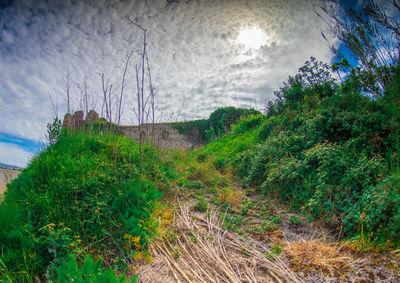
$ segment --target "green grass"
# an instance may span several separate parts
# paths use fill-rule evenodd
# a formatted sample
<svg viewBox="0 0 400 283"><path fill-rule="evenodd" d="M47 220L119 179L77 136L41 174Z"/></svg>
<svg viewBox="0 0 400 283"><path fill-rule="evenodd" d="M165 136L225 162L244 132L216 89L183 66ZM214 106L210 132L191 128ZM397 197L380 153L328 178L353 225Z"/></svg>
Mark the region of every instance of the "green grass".
<svg viewBox="0 0 400 283"><path fill-rule="evenodd" d="M193 125L200 123L209 143L202 148L191 151L173 150L164 152L144 144L142 181L139 185L140 160L139 145L118 135L104 134L104 125L80 132L62 131L58 141L40 153L9 187L0 207L0 280L12 281L57 280L58 276L68 276L60 271L66 262L77 279L97 272L102 259L107 260L113 271L104 270L104 277L113 280L125 280L116 273L125 273L131 268L127 259L146 252L148 245L157 233L158 222L153 215L163 191L170 196L179 194L197 199L196 208L201 211L207 210L208 200L229 209L224 222L225 228L240 230L244 218L254 204L242 201L243 192L232 189L233 177L249 190L258 190L259 198L271 197L286 203L295 210L303 212L308 220L321 219L342 229L349 239L358 239L361 244L391 247L400 245L400 147L399 74L381 99L373 99L364 93L357 78L353 74L341 86L329 80L320 84L306 84L290 81L280 91L280 99L268 106L267 114L245 116L231 108L221 109L207 121L178 125L182 131L189 131ZM279 228L281 220L278 216L267 216L261 226L252 228L262 231ZM290 225L302 223L299 218L290 217ZM213 132L206 129L212 121ZM228 125L232 131L223 134ZM85 266L91 266L89 272Z"/></svg>
<svg viewBox="0 0 400 283"><path fill-rule="evenodd" d="M54 269L70 254L80 255L91 254L105 258L113 258L114 262L110 263L117 270L123 271L129 268L125 259L136 252L144 250L156 231L157 221L152 218L152 212L157 205L157 200L162 194L155 186L166 189L163 180L172 179L168 167L158 160L158 153L151 150L147 145L144 149L144 173L140 195L138 182L139 166L138 145L131 143L128 139L112 135L104 136L98 133L72 132L64 131L57 142L38 155L20 175L16 180L9 184L4 200L0 206L0 245L2 264L1 278L10 277L17 281L32 281L34 277L49 280L57 276Z"/></svg>

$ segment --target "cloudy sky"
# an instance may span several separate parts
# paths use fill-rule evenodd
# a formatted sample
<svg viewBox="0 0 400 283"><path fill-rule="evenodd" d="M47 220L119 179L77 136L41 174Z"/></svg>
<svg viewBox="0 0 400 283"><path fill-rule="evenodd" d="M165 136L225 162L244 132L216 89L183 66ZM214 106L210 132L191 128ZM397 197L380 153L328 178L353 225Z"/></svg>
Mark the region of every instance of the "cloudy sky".
<svg viewBox="0 0 400 283"><path fill-rule="evenodd" d="M70 74L72 102L73 111L81 108L80 95L86 82L89 98L89 107L101 112L101 72L113 85L114 95L119 94L124 64L129 51L141 48L143 32L128 22L129 18L147 29L149 62L151 69L158 115L163 121L205 118L218 107L227 106L253 107L260 109L272 97L272 93L311 56L328 63L333 60L328 45L321 35L321 31L327 33L328 27L316 14L322 7L337 14L341 9L340 2L327 0L191 0L170 1L162 0L93 0L89 1L43 0L0 0L0 162L24 166L32 153L38 150L37 143L45 141L46 125L57 113L62 118L66 112L65 91L66 74ZM135 50L127 76L127 86L125 90L123 124L134 124L136 119L132 110L135 105L135 65L139 63L140 52ZM49 96L53 99L53 108Z"/></svg>

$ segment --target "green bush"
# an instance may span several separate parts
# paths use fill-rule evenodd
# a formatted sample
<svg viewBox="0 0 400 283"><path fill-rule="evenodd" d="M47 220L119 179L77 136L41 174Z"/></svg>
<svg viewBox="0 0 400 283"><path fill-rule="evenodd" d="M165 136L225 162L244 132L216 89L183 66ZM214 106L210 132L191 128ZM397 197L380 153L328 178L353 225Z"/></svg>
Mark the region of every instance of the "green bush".
<svg viewBox="0 0 400 283"><path fill-rule="evenodd" d="M125 275L116 275L115 272L108 268L103 269L102 266L103 259L99 258L95 263L91 256L86 257L84 262L80 267L74 255L70 254L65 259L60 265L55 268L56 273L56 277L55 282L73 282L110 283L134 283L138 281L138 275L128 280L126 279Z"/></svg>
<svg viewBox="0 0 400 283"><path fill-rule="evenodd" d="M212 141L230 131L232 125L238 122L241 117L245 117L253 115L257 116L261 114L259 111L252 109L238 108L232 107L226 107L220 108L216 110L212 113L208 119L198 120L183 122L177 122L169 124L174 128L180 133L185 135L189 135L198 134L200 139L200 143L207 143Z"/></svg>
<svg viewBox="0 0 400 283"><path fill-rule="evenodd" d="M240 119L237 123L232 125L232 131L233 133L238 134L243 133L261 124L264 119L265 118L261 115L253 115L249 116L245 116L241 118Z"/></svg>
<svg viewBox="0 0 400 283"><path fill-rule="evenodd" d="M267 106L266 118L254 116L240 120L231 133L207 145L203 151L221 161L221 166L230 166L242 182L249 187L257 187L262 191L290 204L294 208L301 210L312 219L323 219L327 222L336 225L342 225L344 232L349 236L361 235L372 242L379 243L390 241L397 245L399 244L400 211L399 172L400 117L397 108L391 104L392 99L397 104L398 81L396 76L392 87L388 88L387 95L377 100L363 93L354 73L340 86L335 84L329 74L325 74L326 66L320 64L322 78L308 77L316 61L311 60L299 76L292 77L277 94L279 99Z"/></svg>

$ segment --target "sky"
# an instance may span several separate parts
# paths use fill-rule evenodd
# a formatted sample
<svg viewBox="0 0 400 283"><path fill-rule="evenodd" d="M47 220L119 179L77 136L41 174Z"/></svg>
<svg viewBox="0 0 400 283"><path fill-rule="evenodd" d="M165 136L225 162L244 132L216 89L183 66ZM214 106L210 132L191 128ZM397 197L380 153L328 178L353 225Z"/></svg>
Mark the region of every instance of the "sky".
<svg viewBox="0 0 400 283"><path fill-rule="evenodd" d="M340 2L332 0L191 0L93 0L89 1L59 0L0 0L0 131L0 162L24 167L33 154L42 148L45 142L46 126L57 114L61 119L66 112L65 84L68 73L71 81L72 110L82 109L81 94L86 83L89 96L89 109L94 109L101 114L102 100L101 73L113 85L114 97L119 93L126 57L130 50L134 50L127 73L123 104L124 108L121 124L128 125L137 123L134 112L136 93L135 67L140 61L140 49L143 44L143 31L129 23L129 19L147 29L147 48L157 109L156 116L161 122L206 118L217 108L227 106L262 108L289 75L294 75L302 64L312 56L323 62L331 63L333 58L328 44L322 36L322 31L334 45L336 41L330 37L326 23L317 16L322 7L333 13L340 13L341 7Z"/></svg>

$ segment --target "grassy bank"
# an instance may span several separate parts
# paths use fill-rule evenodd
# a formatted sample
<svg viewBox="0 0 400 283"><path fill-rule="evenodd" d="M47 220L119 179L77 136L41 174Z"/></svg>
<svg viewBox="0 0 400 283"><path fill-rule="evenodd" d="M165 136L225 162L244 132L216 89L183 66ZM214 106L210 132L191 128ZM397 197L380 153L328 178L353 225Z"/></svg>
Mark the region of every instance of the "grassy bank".
<svg viewBox="0 0 400 283"><path fill-rule="evenodd" d="M63 131L57 143L50 146L36 157L14 182L10 184L4 200L0 206L0 243L2 254L0 266L3 279L21 281L52 280L80 277L77 263L88 262L82 276L97 273L99 264L95 265L91 257L104 261L103 265L109 267L105 278L117 277L109 269L128 274L132 269L130 258L148 257L147 246L153 237L157 227L157 222L152 215L164 185L163 180L168 179L168 169L163 168L156 151L147 146L144 149L143 177L139 192L139 160L138 145L125 138L110 134L104 135L99 132L71 132Z"/></svg>
<svg viewBox="0 0 400 283"><path fill-rule="evenodd" d="M249 188L256 188L260 191L287 203L306 214L310 220L321 219L343 231L348 238L357 238L363 242L399 246L400 224L399 114L398 95L399 76L397 75L383 97L375 98L364 94L358 84L357 77L349 77L342 85L338 85L331 79L319 84L308 85L300 82L289 82L281 91L281 98L271 104L265 116L259 115L245 118L232 127L232 131L199 151L200 155L215 158L216 166L224 170L231 169L239 181Z"/></svg>

